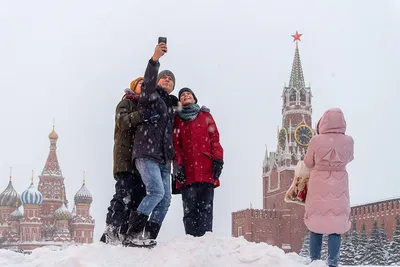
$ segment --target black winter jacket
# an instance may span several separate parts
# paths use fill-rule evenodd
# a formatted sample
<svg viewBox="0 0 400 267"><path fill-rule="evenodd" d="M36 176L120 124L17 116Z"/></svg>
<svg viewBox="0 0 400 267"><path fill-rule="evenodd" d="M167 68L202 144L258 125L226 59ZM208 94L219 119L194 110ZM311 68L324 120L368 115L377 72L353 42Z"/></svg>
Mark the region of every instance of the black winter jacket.
<svg viewBox="0 0 400 267"><path fill-rule="evenodd" d="M144 122L137 127L133 145L132 159L143 157L152 159L161 164L165 164L166 162L174 159L175 153L173 146L173 115L174 117L173 103L177 101L175 96L170 95L157 85L157 78L160 64L150 59L145 72L144 79L139 100L139 109L150 109L160 116L156 123L148 122Z"/></svg>

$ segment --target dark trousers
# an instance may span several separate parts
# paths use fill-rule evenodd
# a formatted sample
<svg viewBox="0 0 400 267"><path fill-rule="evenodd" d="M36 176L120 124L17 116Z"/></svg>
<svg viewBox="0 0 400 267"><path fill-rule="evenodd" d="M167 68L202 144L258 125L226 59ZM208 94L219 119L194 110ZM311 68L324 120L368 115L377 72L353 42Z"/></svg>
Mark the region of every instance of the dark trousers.
<svg viewBox="0 0 400 267"><path fill-rule="evenodd" d="M146 195L146 190L144 185L138 172L133 173L129 172L119 172L114 175L117 180L115 186L115 192L108 208L108 212L106 218L106 224L118 227L122 226L121 232L125 233L127 228L127 224L129 217L131 211L136 211L139 205L142 200Z"/></svg>
<svg viewBox="0 0 400 267"><path fill-rule="evenodd" d="M209 183L193 183L181 189L183 205L184 216L183 217L183 221L185 229L185 233L196 237L203 236L207 232L212 232L213 210L214 185Z"/></svg>

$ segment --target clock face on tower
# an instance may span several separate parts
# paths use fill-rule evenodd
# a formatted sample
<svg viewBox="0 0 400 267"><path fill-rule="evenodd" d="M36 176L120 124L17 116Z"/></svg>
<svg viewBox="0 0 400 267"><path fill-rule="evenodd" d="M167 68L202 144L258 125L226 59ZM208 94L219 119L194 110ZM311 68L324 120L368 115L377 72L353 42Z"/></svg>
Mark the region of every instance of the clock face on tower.
<svg viewBox="0 0 400 267"><path fill-rule="evenodd" d="M298 144L304 146L308 146L308 144L313 136L314 136L314 132L313 131L308 125L303 124L301 125L300 125L295 129L294 136L295 139Z"/></svg>
<svg viewBox="0 0 400 267"><path fill-rule="evenodd" d="M287 130L284 128L282 128L279 133L278 140L279 147L282 149L285 149L286 142L287 136Z"/></svg>

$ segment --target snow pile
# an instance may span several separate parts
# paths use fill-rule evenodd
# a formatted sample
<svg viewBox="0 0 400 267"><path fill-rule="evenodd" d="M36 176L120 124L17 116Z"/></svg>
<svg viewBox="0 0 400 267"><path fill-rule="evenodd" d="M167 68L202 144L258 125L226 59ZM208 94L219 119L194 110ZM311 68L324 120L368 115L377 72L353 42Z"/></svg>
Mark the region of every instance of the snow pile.
<svg viewBox="0 0 400 267"><path fill-rule="evenodd" d="M306 266L307 261L294 253L285 254L281 249L263 243L257 244L248 242L242 238L220 237L210 233L200 238L196 238L189 236L185 236L172 240L167 243L159 243L158 246L152 249L134 248L128 248L120 246L113 246L100 243L96 243L79 246L72 246L62 250L54 251L49 248L40 248L36 249L29 255L21 254L6 250L0 250L0 266L5 267L11 266L16 267L29 267L33 266L40 267L52 266L63 267L113 267L136 266L162 266L166 267L170 266L205 267L243 266L286 267L295 267ZM326 263L320 262L314 262L307 266L314 267L326 267Z"/></svg>

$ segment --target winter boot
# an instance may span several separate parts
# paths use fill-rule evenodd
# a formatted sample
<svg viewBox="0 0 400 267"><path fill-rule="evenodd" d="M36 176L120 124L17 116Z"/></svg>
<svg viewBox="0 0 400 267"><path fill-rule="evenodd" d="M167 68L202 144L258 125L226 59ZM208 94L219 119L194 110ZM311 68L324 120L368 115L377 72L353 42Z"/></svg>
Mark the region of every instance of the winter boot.
<svg viewBox="0 0 400 267"><path fill-rule="evenodd" d="M144 236L146 239L150 239L155 240L157 237L159 233L161 226L160 224L154 222L148 221L146 224L145 229Z"/></svg>
<svg viewBox="0 0 400 267"><path fill-rule="evenodd" d="M118 227L111 225L106 225L106 228L103 234L100 239L100 241L104 243L113 245L117 245L121 244L124 239L125 239L124 235L120 232L121 228L122 227Z"/></svg>
<svg viewBox="0 0 400 267"><path fill-rule="evenodd" d="M136 211L132 211L130 215L128 228L125 240L124 239L123 244L124 246L133 247L152 247L156 245L156 242L153 240L143 238L143 232L148 219L148 216L141 214Z"/></svg>

